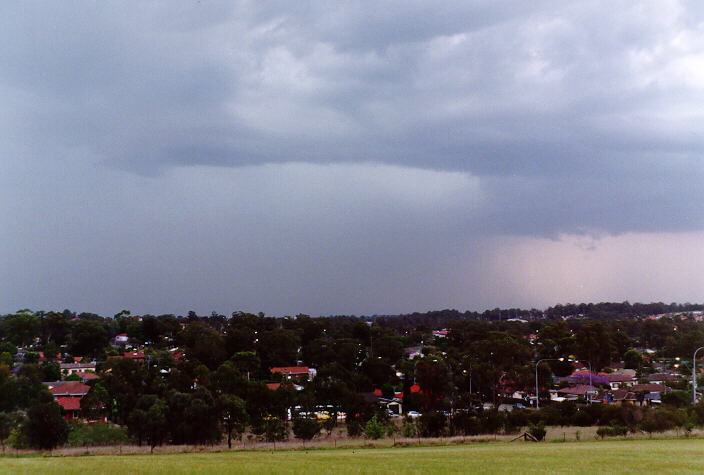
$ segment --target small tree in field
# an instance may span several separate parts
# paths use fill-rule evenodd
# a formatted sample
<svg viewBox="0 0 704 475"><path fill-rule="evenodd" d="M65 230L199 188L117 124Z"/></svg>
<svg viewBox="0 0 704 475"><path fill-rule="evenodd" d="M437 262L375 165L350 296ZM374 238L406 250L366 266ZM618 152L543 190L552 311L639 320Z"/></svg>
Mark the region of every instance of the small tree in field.
<svg viewBox="0 0 704 475"><path fill-rule="evenodd" d="M365 427L365 434L368 438L373 439L378 439L384 436L386 432L386 425L382 422L378 420L376 414L367 423Z"/></svg>
<svg viewBox="0 0 704 475"><path fill-rule="evenodd" d="M267 442L272 442L274 446L274 450L276 448L275 441L283 441L288 438L287 429L284 421L279 418L275 417L270 417L265 420L264 427L264 434Z"/></svg>
<svg viewBox="0 0 704 475"><path fill-rule="evenodd" d="M146 438L150 445L151 452L152 454L155 447L162 444L168 433L168 423L166 417L167 407L162 401L158 401L150 407L146 414L147 420L145 426Z"/></svg>
<svg viewBox="0 0 704 475"><path fill-rule="evenodd" d="M5 441L10 435L13 428L14 424L13 418L8 414L4 412L0 412L0 444L2 445L3 455L5 452Z"/></svg>
<svg viewBox="0 0 704 475"><path fill-rule="evenodd" d="M41 394L37 401L31 406L27 412L27 418L23 426L23 430L25 433L30 445L37 448L51 450L62 444L67 440L68 434L68 425L62 414L62 409L60 405L53 400L53 396L47 392Z"/></svg>
<svg viewBox="0 0 704 475"><path fill-rule="evenodd" d="M218 408L223 419L227 435L228 448L232 447L232 442L233 435L239 439L244 431L248 422L249 418L245 408L245 402L240 398L234 395L228 394L223 394L218 399Z"/></svg>
<svg viewBox="0 0 704 475"><path fill-rule="evenodd" d="M541 420L538 424L530 424L528 432L537 440L540 441L544 440L547 432L545 428L544 424Z"/></svg>
<svg viewBox="0 0 704 475"><path fill-rule="evenodd" d="M306 417L299 417L294 419L293 424L293 432L295 437L302 440L305 448L305 441L310 440L317 436L320 433L322 425L317 419Z"/></svg>

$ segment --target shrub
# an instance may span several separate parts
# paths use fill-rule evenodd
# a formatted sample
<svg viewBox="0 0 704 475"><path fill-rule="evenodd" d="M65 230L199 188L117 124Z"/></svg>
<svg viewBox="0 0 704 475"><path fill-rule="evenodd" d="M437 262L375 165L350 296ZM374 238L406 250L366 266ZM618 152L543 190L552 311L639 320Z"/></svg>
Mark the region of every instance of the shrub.
<svg viewBox="0 0 704 475"><path fill-rule="evenodd" d="M481 411L478 416L478 433L488 433L495 434L502 425L502 415L499 411L495 409L490 409L492 410Z"/></svg>
<svg viewBox="0 0 704 475"><path fill-rule="evenodd" d="M386 432L386 427L384 423L378 420L376 415L366 423L365 428L365 434L367 438L374 439L378 439L384 436Z"/></svg>
<svg viewBox="0 0 704 475"><path fill-rule="evenodd" d="M451 433L454 435L469 435L477 433L477 419L470 412L456 412L451 419Z"/></svg>
<svg viewBox="0 0 704 475"><path fill-rule="evenodd" d="M127 442L129 439L126 428L100 422L90 425L80 422L69 424L69 432L67 442L69 446L105 446L118 444Z"/></svg>
<svg viewBox="0 0 704 475"><path fill-rule="evenodd" d="M25 449L30 447L30 443L24 431L20 430L22 429L17 427L11 430L11 432L6 442L10 447L17 449Z"/></svg>
<svg viewBox="0 0 704 475"><path fill-rule="evenodd" d="M531 424L529 427L528 432L539 441L545 440L544 439L547 431L546 430L543 422L539 422L538 424Z"/></svg>
<svg viewBox="0 0 704 475"><path fill-rule="evenodd" d="M583 408L577 410L573 419L574 424L583 427L590 426L593 424L594 420L591 414Z"/></svg>
<svg viewBox="0 0 704 475"><path fill-rule="evenodd" d="M306 418L299 417L294 419L293 424L293 432L295 437L304 441L313 439L315 437L320 433L322 426L320 422L317 419L305 417Z"/></svg>
<svg viewBox="0 0 704 475"><path fill-rule="evenodd" d="M417 433L415 425L412 421L408 420L406 420L403 424L401 431L402 436L410 438L411 437L415 437Z"/></svg>
<svg viewBox="0 0 704 475"><path fill-rule="evenodd" d="M691 395L684 391L678 391L680 390L667 393L663 393L661 396L661 400L664 405L680 408L685 407L691 404Z"/></svg>
<svg viewBox="0 0 704 475"><path fill-rule="evenodd" d="M421 415L418 419L418 429L422 437L438 437L444 435L445 428L447 419L445 415L436 411L432 411Z"/></svg>
<svg viewBox="0 0 704 475"><path fill-rule="evenodd" d="M358 418L347 416L345 420L347 433L351 437L355 437L359 436L362 432L362 426Z"/></svg>
<svg viewBox="0 0 704 475"><path fill-rule="evenodd" d="M627 435L629 429L625 426L619 425L612 425L610 426L602 426L597 429L597 435L603 439L606 436L623 436Z"/></svg>

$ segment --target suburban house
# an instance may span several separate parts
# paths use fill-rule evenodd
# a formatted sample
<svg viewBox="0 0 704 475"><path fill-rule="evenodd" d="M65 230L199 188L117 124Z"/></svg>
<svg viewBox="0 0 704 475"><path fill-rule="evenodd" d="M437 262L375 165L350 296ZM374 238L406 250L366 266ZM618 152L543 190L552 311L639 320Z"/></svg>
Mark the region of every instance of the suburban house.
<svg viewBox="0 0 704 475"><path fill-rule="evenodd" d="M114 343L117 346L122 346L127 344L129 339L126 333L122 333L115 336Z"/></svg>
<svg viewBox="0 0 704 475"><path fill-rule="evenodd" d="M412 347L408 347L404 349L404 352L408 360L412 360L417 356L422 356L422 347L420 346L416 346Z"/></svg>
<svg viewBox="0 0 704 475"><path fill-rule="evenodd" d="M109 356L108 359L130 359L141 365L145 363L145 356L144 352L125 352L121 355L115 356Z"/></svg>
<svg viewBox="0 0 704 475"><path fill-rule="evenodd" d="M599 389L594 386L580 384L575 386L562 388L556 391L558 395L566 399L571 400L577 399L579 397L588 398L590 391L594 397Z"/></svg>
<svg viewBox="0 0 704 475"><path fill-rule="evenodd" d="M600 374L608 382L611 389L614 390L620 389L625 387L629 388L637 383L636 377L626 374L620 373Z"/></svg>
<svg viewBox="0 0 704 475"><path fill-rule="evenodd" d="M85 362L87 363L79 362L73 363L61 363L60 366L61 373L65 375L70 375L76 373L95 372L96 368L96 362Z"/></svg>
<svg viewBox="0 0 704 475"><path fill-rule="evenodd" d="M65 410L65 417L68 421L82 418L80 403L81 399L88 393L91 387L79 382L71 381L63 382L48 383L49 387L49 391L53 394L56 401Z"/></svg>
<svg viewBox="0 0 704 475"><path fill-rule="evenodd" d="M613 403L619 405L630 404L634 404L637 399L635 393L629 390L625 389L615 389L608 393L605 398L606 402Z"/></svg>
<svg viewBox="0 0 704 475"><path fill-rule="evenodd" d="M281 373L284 379L293 381L298 382L303 382L308 380L312 380L316 376L316 371L314 368L310 368L306 366L297 366L293 367L275 367L271 368L271 374Z"/></svg>
<svg viewBox="0 0 704 475"><path fill-rule="evenodd" d="M267 388L273 391L275 391L279 389L282 385L285 387L291 387L294 389L299 391L303 389L303 386L291 383L291 381L288 381L283 383L266 383Z"/></svg>
<svg viewBox="0 0 704 475"><path fill-rule="evenodd" d="M650 383L664 385L669 382L677 381L681 379L680 376L672 374L664 373L654 373L646 376Z"/></svg>
<svg viewBox="0 0 704 475"><path fill-rule="evenodd" d="M389 415L402 415L402 398L397 398L395 397L391 399L384 398L380 396L380 392L375 391L373 392L365 392L360 394L364 399L367 403L375 404L386 409Z"/></svg>

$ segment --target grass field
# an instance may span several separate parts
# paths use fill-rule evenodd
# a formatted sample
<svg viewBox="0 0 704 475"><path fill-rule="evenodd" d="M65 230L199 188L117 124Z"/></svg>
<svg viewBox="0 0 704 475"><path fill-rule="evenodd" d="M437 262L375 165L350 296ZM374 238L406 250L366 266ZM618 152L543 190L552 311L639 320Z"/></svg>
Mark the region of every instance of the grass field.
<svg viewBox="0 0 704 475"><path fill-rule="evenodd" d="M691 472L704 473L704 439L653 439L649 440L620 440L556 443L496 442L449 446L362 449L262 451L249 451L152 455L66 457L47 457L37 456L0 458L0 473L166 473L170 474L189 473L380 473L588 473L633 473L656 472L682 473Z"/></svg>

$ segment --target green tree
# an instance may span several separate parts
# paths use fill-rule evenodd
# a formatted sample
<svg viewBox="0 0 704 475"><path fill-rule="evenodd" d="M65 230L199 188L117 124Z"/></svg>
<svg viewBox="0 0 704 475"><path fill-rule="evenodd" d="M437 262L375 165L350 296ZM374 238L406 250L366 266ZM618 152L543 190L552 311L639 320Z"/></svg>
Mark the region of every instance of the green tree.
<svg viewBox="0 0 704 475"><path fill-rule="evenodd" d="M94 357L98 356L108 343L108 335L101 321L84 319L81 319L72 326L70 351L73 356L89 356Z"/></svg>
<svg viewBox="0 0 704 475"><path fill-rule="evenodd" d="M305 440L311 440L319 434L321 430L321 424L317 419L310 417L296 417L293 421L293 432L296 438L302 440L305 447Z"/></svg>
<svg viewBox="0 0 704 475"><path fill-rule="evenodd" d="M633 349L630 349L624 353L623 358L624 363L624 367L628 369L639 369L642 363L642 358L641 354L637 351Z"/></svg>
<svg viewBox="0 0 704 475"><path fill-rule="evenodd" d="M417 382L424 394L426 395L429 406L432 407L438 403L444 396L449 391L451 382L447 366L443 360L435 357L430 356L422 359L416 365L415 371Z"/></svg>
<svg viewBox="0 0 704 475"><path fill-rule="evenodd" d="M576 332L576 349L578 358L583 361L588 361L591 363L592 371L598 371L610 364L612 351L610 335L601 322L587 322Z"/></svg>
<svg viewBox="0 0 704 475"><path fill-rule="evenodd" d="M217 403L218 405L218 410L223 420L227 436L228 449L232 447L232 440L233 436L238 439L240 438L245 429L249 419L246 409L246 403L240 398L231 394L223 394L218 397Z"/></svg>
<svg viewBox="0 0 704 475"><path fill-rule="evenodd" d="M386 424L379 420L375 414L370 420L368 420L365 426L365 434L367 438L374 439L378 439L384 436L386 432Z"/></svg>
<svg viewBox="0 0 704 475"><path fill-rule="evenodd" d="M2 364L9 368L13 368L14 366L14 359L12 355L8 352L4 352L0 353L0 364Z"/></svg>
<svg viewBox="0 0 704 475"><path fill-rule="evenodd" d="M1 443L4 455L5 451L5 442L10 435L12 430L15 426L15 422L13 418L8 414L4 412L0 412L0 445Z"/></svg>
<svg viewBox="0 0 704 475"><path fill-rule="evenodd" d="M277 441L285 441L288 437L287 430L285 422L281 419L277 417L267 417L264 422L264 435L267 442L272 442L275 450Z"/></svg>
<svg viewBox="0 0 704 475"><path fill-rule="evenodd" d="M29 408L27 412L27 418L23 426L23 430L31 446L37 448L42 449L51 450L62 444L67 440L68 432L68 425L62 414L62 408L53 400L53 396L44 390Z"/></svg>
<svg viewBox="0 0 704 475"><path fill-rule="evenodd" d="M42 372L42 381L59 381L61 378L61 373L59 364L47 362L42 362L39 367Z"/></svg>
<svg viewBox="0 0 704 475"><path fill-rule="evenodd" d="M7 317L2 323L2 332L15 346L29 346L40 334L40 328L41 324L39 319L29 309L25 309Z"/></svg>
<svg viewBox="0 0 704 475"><path fill-rule="evenodd" d="M215 370L226 358L225 349L223 339L219 333L206 324L199 322L195 322L188 325L184 331L179 335L180 342L189 360L193 362L199 362L205 365L210 369Z"/></svg>
<svg viewBox="0 0 704 475"><path fill-rule="evenodd" d="M145 431L147 440L150 446L150 450L152 454L155 447L162 444L168 433L168 425L166 417L167 408L163 401L158 400L150 407L146 414Z"/></svg>

